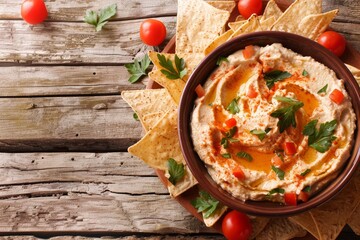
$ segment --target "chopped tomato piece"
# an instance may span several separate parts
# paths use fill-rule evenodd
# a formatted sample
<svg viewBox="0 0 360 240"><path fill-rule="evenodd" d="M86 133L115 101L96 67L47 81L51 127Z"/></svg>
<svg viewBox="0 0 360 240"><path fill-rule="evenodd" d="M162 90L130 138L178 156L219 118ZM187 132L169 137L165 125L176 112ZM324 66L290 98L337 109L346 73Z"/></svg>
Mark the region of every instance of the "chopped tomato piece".
<svg viewBox="0 0 360 240"><path fill-rule="evenodd" d="M205 91L203 87L199 84L195 89L195 91L197 94L199 98L205 95Z"/></svg>
<svg viewBox="0 0 360 240"><path fill-rule="evenodd" d="M295 154L297 150L295 144L296 143L290 142L285 142L284 146L284 150L286 155L293 155Z"/></svg>
<svg viewBox="0 0 360 240"><path fill-rule="evenodd" d="M334 89L330 94L329 96L332 101L337 104L341 104L344 98L344 94L339 90L338 89Z"/></svg>
<svg viewBox="0 0 360 240"><path fill-rule="evenodd" d="M291 205L296 206L297 204L297 197L296 193L292 192L288 193L285 193L284 196L285 204L287 205Z"/></svg>
<svg viewBox="0 0 360 240"><path fill-rule="evenodd" d="M235 126L236 126L237 121L236 120L235 118L231 118L227 120L226 119L225 123L227 127L231 128Z"/></svg>
<svg viewBox="0 0 360 240"><path fill-rule="evenodd" d="M298 196L298 199L302 201L303 202L307 202L309 198L309 193L303 191L302 190Z"/></svg>
<svg viewBox="0 0 360 240"><path fill-rule="evenodd" d="M253 45L248 45L248 47L247 45L243 51L243 55L245 59L249 59L250 58L255 54L255 50Z"/></svg>
<svg viewBox="0 0 360 240"><path fill-rule="evenodd" d="M271 160L271 163L275 166L279 168L280 167L281 167L284 162L283 161L279 156L275 155Z"/></svg>
<svg viewBox="0 0 360 240"><path fill-rule="evenodd" d="M233 175L240 180L244 180L245 179L245 175L242 169L240 168L242 167L237 166L239 167L234 168L233 171Z"/></svg>
<svg viewBox="0 0 360 240"><path fill-rule="evenodd" d="M247 95L249 98L253 98L257 97L258 94L253 86L254 85L250 85L247 91Z"/></svg>

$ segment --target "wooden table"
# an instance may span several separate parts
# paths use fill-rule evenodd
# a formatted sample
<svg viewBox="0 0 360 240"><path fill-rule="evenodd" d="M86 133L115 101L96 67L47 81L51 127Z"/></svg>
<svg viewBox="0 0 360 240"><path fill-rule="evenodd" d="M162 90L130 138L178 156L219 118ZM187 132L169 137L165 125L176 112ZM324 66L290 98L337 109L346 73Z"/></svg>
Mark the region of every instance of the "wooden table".
<svg viewBox="0 0 360 240"><path fill-rule="evenodd" d="M193 217L170 197L153 170L126 152L127 147L136 142L142 135L141 124L133 119L133 112L120 96L121 90L146 88L146 81L130 85L124 64L132 61L136 54L147 50L140 40L138 31L141 20L151 17L163 21L168 28L167 41L175 34L177 0L143 0L91 1L77 0L45 1L49 11L48 20L42 24L31 27L20 18L20 1L0 0L0 195L0 231L2 235L27 235L29 240L34 237L75 236L114 236L120 239L131 239L134 235L141 239L163 239L163 234L172 236L165 239L174 239L174 234L182 233L176 239L223 239ZM360 52L360 2L356 0L324 0L324 10L340 8L340 14L331 26L346 36L347 40ZM118 6L118 13L101 32L96 33L93 27L83 22L83 15L87 9L97 9L116 2Z"/></svg>

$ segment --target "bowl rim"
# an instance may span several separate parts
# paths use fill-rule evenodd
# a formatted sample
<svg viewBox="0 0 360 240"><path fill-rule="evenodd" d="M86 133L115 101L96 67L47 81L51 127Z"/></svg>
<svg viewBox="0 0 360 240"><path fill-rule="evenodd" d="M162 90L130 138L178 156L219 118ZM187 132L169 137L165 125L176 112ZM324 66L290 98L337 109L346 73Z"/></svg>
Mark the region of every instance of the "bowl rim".
<svg viewBox="0 0 360 240"><path fill-rule="evenodd" d="M188 167L202 188L222 203L232 209L244 212L251 215L272 217L279 216L288 216L300 213L311 209L325 203L334 197L347 185L354 174L359 164L360 152L360 88L354 77L342 61L330 51L313 40L291 33L272 31L261 31L242 35L224 43L203 59L193 72L187 82L183 91L179 105L178 112L178 134L180 142L181 150ZM350 152L350 156L334 180L332 180L311 198L307 202L301 203L295 206L284 205L272 202L242 201L236 198L216 184L214 180L209 175L203 162L199 157L193 147L190 129L191 114L193 110L195 98L195 89L198 84L204 83L213 70L217 67L216 62L220 56L227 56L243 48L248 45L254 45L263 46L277 42L275 43L280 43L285 47L304 56L309 56L320 62L329 68L333 69L339 79L343 79L345 87L351 99L352 104L356 117L356 128L354 134L354 138ZM320 57L324 58L319 61Z"/></svg>

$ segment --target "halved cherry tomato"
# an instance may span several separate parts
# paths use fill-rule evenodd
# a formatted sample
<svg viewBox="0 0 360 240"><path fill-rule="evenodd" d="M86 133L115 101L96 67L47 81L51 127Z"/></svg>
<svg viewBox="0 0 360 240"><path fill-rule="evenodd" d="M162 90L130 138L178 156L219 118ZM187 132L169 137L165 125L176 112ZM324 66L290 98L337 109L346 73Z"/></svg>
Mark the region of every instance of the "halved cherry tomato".
<svg viewBox="0 0 360 240"><path fill-rule="evenodd" d="M298 196L298 199L302 201L303 202L307 202L309 198L309 193L303 191L302 190Z"/></svg>
<svg viewBox="0 0 360 240"><path fill-rule="evenodd" d="M148 20L143 21L140 26L140 37L142 41L146 44L150 46L157 46L159 45L163 42L166 37L166 29L165 25L161 21L154 19L146 19Z"/></svg>
<svg viewBox="0 0 360 240"><path fill-rule="evenodd" d="M337 104L341 104L344 99L344 95L340 90L336 89L335 89L330 93L329 97L333 102Z"/></svg>
<svg viewBox="0 0 360 240"><path fill-rule="evenodd" d="M231 128L235 126L236 126L237 121L236 120L235 118L231 118L227 120L226 119L225 123L227 127Z"/></svg>
<svg viewBox="0 0 360 240"><path fill-rule="evenodd" d="M274 166L278 167L278 168L282 166L284 162L283 161L279 156L275 155L275 156L271 158L271 162Z"/></svg>
<svg viewBox="0 0 360 240"><path fill-rule="evenodd" d="M199 98L205 95L205 91L203 87L199 84L195 89L195 91Z"/></svg>
<svg viewBox="0 0 360 240"><path fill-rule="evenodd" d="M254 85L250 85L248 89L247 88L247 92L246 95L250 98L256 98L258 94L253 86Z"/></svg>
<svg viewBox="0 0 360 240"><path fill-rule="evenodd" d="M239 167L234 168L232 173L233 173L234 176L240 180L241 180L245 179L245 175L242 169L240 168L242 167L237 166Z"/></svg>
<svg viewBox="0 0 360 240"><path fill-rule="evenodd" d="M239 212L235 210L233 210L228 213L225 216L222 222L222 231L225 237L229 240L248 240L252 232L252 226L251 221L247 215L243 213Z"/></svg>
<svg viewBox="0 0 360 240"><path fill-rule="evenodd" d="M284 146L284 150L286 155L294 155L297 151L295 144L296 143L290 142L285 142Z"/></svg>
<svg viewBox="0 0 360 240"><path fill-rule="evenodd" d="M288 192L290 193L285 193L284 196L285 204L288 205L293 205L293 206L297 205L297 197L296 193L292 192Z"/></svg>
<svg viewBox="0 0 360 240"><path fill-rule="evenodd" d="M335 55L340 56L344 53L346 46L346 41L344 37L340 34L334 31L327 31L323 33L318 37L317 42L325 47L335 54Z"/></svg>
<svg viewBox="0 0 360 240"><path fill-rule="evenodd" d="M239 0L238 5L238 9L240 14L246 19L247 19L253 14L261 15L262 11L262 0Z"/></svg>
<svg viewBox="0 0 360 240"><path fill-rule="evenodd" d="M48 14L48 12L45 4L43 0L25 0L22 2L21 9L21 15L22 17L27 23L32 24L38 24L42 22L47 18Z"/></svg>
<svg viewBox="0 0 360 240"><path fill-rule="evenodd" d="M244 59L248 59L252 57L255 53L255 50L253 45L248 45L248 47L247 45L243 51L242 51Z"/></svg>

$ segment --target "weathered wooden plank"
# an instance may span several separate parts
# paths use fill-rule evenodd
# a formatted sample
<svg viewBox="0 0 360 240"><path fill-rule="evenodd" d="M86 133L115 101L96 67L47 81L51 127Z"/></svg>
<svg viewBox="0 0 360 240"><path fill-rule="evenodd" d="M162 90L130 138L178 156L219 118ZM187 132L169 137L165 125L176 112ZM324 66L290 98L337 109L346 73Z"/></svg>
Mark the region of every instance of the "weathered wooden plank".
<svg viewBox="0 0 360 240"><path fill-rule="evenodd" d="M0 151L33 151L54 150L59 151L63 150L96 151L116 150L120 151L124 150L130 145L136 142L141 136L142 128L139 123L133 119L133 110L122 100L120 95L116 96L72 97L34 98L0 98Z"/></svg>
<svg viewBox="0 0 360 240"><path fill-rule="evenodd" d="M132 0L85 0L76 0L72 1L62 0L45 0L48 11L48 17L47 21L65 21L63 22L72 21L70 22L79 21L83 21L83 17L87 9L96 10L117 2L118 10L116 15L111 20L132 19L137 18L134 16L149 17L154 17L176 15L177 7L177 0L169 0L165 1L159 0L148 1ZM21 19L20 10L21 2L15 5L13 0L2 0L0 3L0 19Z"/></svg>
<svg viewBox="0 0 360 240"><path fill-rule="evenodd" d="M134 235L126 236L123 234L125 236L120 237L119 236L115 237L114 236L96 237L71 236L60 236L47 238L50 240L102 240L106 239L117 240L221 240L219 239L226 240L223 236L219 234L214 234L205 233L201 234L195 234L188 235L184 234L170 235L157 235L151 234L150 236L138 235ZM25 235L18 236L8 236L0 237L0 240L36 240L40 238L31 236L23 236Z"/></svg>
<svg viewBox="0 0 360 240"><path fill-rule="evenodd" d="M124 66L90 66L86 67L78 66L46 66L48 67L38 66L33 67L31 66L18 66L14 67L0 67L0 97L29 96L54 96L77 95L93 95L118 94L124 90L144 89L146 85L146 80L135 84L128 83L129 74Z"/></svg>
<svg viewBox="0 0 360 240"><path fill-rule="evenodd" d="M114 22L109 22L101 32L95 32L93 26L84 23L62 22L49 22L39 25L31 26L22 21L6 20L0 20L0 27L0 63L51 64L98 64L102 65L113 64L119 65L125 63L132 62L135 55L140 51L144 51L144 45L141 41L139 35L139 27L142 20L137 20ZM175 17L164 17L159 19L164 22L167 28L167 39L170 39L175 33ZM167 41L162 44L165 45Z"/></svg>
<svg viewBox="0 0 360 240"><path fill-rule="evenodd" d="M333 22L330 26L335 30L342 34L346 37L347 42L351 44L359 53L360 51L360 23L357 24L353 23L346 23ZM360 4L357 5L360 6Z"/></svg>
<svg viewBox="0 0 360 240"><path fill-rule="evenodd" d="M360 16L360 6L358 2L358 0L323 0L323 12L328 11L335 9L339 9L339 14L335 19L335 21L346 22L360 23L359 14Z"/></svg>

